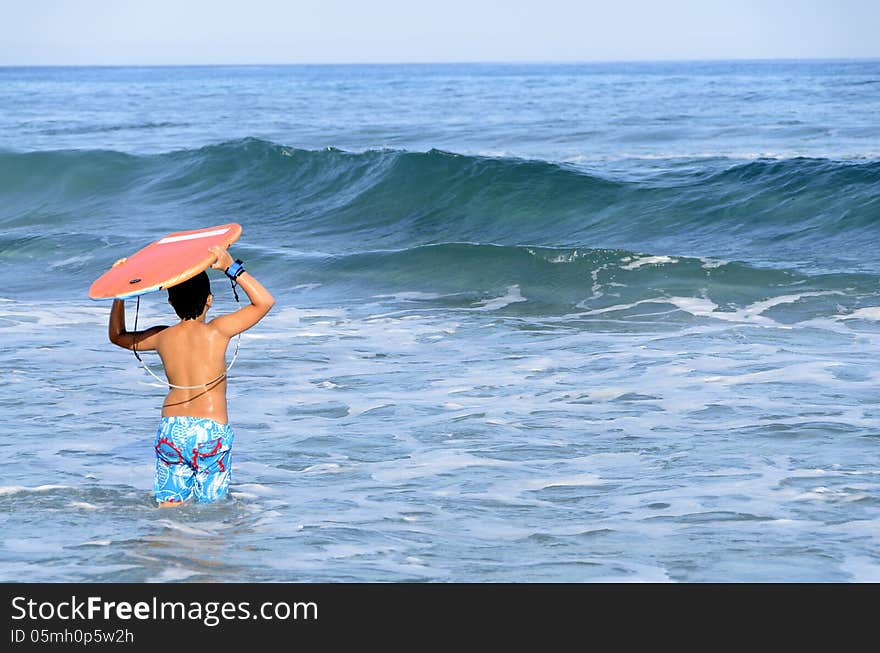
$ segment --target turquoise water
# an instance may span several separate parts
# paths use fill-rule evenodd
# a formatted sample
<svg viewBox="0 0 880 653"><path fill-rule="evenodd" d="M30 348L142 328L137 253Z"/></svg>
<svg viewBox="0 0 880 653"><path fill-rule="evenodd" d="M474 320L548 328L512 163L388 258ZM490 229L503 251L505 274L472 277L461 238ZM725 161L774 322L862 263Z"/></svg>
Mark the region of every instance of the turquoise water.
<svg viewBox="0 0 880 653"><path fill-rule="evenodd" d="M569 65L330 66L155 68L0 68L0 262L8 272L0 291L0 449L8 461L0 481L0 579L50 581L880 581L877 354L880 341L880 126L880 61ZM152 506L152 442L164 393L129 354L105 340L109 304L87 300L87 286L115 260L168 232L233 221L245 228L233 250L279 299L273 313L244 337L229 389L230 420L236 432L231 502L159 511ZM139 323L169 321L164 296L144 296ZM219 311L234 306L223 277L213 277Z"/></svg>

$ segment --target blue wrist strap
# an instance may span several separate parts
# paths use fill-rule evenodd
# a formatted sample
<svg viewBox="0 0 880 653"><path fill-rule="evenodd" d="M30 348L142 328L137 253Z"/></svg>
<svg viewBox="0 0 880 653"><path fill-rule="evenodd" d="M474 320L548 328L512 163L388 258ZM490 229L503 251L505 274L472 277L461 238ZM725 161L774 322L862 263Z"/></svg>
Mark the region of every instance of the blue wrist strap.
<svg viewBox="0 0 880 653"><path fill-rule="evenodd" d="M235 280L239 276L245 271L243 264L241 260L235 260L225 271L225 273L230 279Z"/></svg>

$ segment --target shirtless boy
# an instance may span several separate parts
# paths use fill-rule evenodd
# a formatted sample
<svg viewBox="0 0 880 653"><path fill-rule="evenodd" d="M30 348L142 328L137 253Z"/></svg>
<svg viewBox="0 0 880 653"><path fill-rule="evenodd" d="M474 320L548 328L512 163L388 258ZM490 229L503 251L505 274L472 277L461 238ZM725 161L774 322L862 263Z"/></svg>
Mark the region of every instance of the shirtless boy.
<svg viewBox="0 0 880 653"><path fill-rule="evenodd" d="M174 386L191 386L187 389L171 387L162 408L162 417L155 441L156 463L154 486L156 500L160 506L178 505L191 499L203 502L213 502L226 496L230 479L233 432L228 423L226 397L225 352L231 338L253 326L267 314L274 304L273 296L222 247L216 246L209 250L218 258L211 268L222 270L244 290L251 303L233 313L206 320L207 312L213 302L208 275L204 272L191 279L168 289L170 303L181 320L173 326L155 326L141 331L129 332L125 330L124 301L114 300L109 321L109 338L112 343L130 350L156 350L162 360L169 383Z"/></svg>

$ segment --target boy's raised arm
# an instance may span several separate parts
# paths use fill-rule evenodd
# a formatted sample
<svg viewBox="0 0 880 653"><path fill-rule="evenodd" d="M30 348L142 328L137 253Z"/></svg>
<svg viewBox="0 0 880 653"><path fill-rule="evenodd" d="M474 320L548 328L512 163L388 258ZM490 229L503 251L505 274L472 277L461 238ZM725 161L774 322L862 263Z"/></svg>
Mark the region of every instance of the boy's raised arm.
<svg viewBox="0 0 880 653"><path fill-rule="evenodd" d="M168 326L156 326L142 331L132 332L127 332L125 328L125 321L124 300L117 300L113 302L110 315L108 330L109 340L114 344L127 349L132 349L136 343L137 349L142 351L155 349L155 336ZM116 261L111 267L115 267L125 262L127 258L123 258Z"/></svg>
<svg viewBox="0 0 880 653"><path fill-rule="evenodd" d="M125 320L124 301L116 299L113 303L111 310L108 329L108 335L111 342L126 349L132 349L135 345L138 351L152 350L156 348L156 336L168 326L155 326L142 331L128 332L125 328Z"/></svg>
<svg viewBox="0 0 880 653"><path fill-rule="evenodd" d="M233 313L215 318L211 324L227 337L231 337L252 327L269 312L275 302L274 298L253 276L246 272L242 272L236 279L236 283L245 291L251 303ZM215 246L209 249L218 257L212 268L226 271L233 262L231 255L223 247Z"/></svg>

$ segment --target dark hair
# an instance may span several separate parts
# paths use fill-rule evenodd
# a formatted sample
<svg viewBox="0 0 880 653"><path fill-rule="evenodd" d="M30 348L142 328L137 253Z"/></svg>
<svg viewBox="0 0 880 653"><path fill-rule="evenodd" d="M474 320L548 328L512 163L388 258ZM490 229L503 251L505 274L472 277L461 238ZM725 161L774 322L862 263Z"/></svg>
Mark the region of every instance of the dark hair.
<svg viewBox="0 0 880 653"><path fill-rule="evenodd" d="M168 288L169 300L178 316L184 320L197 319L204 310L207 298L211 294L210 281L205 271L181 283Z"/></svg>

